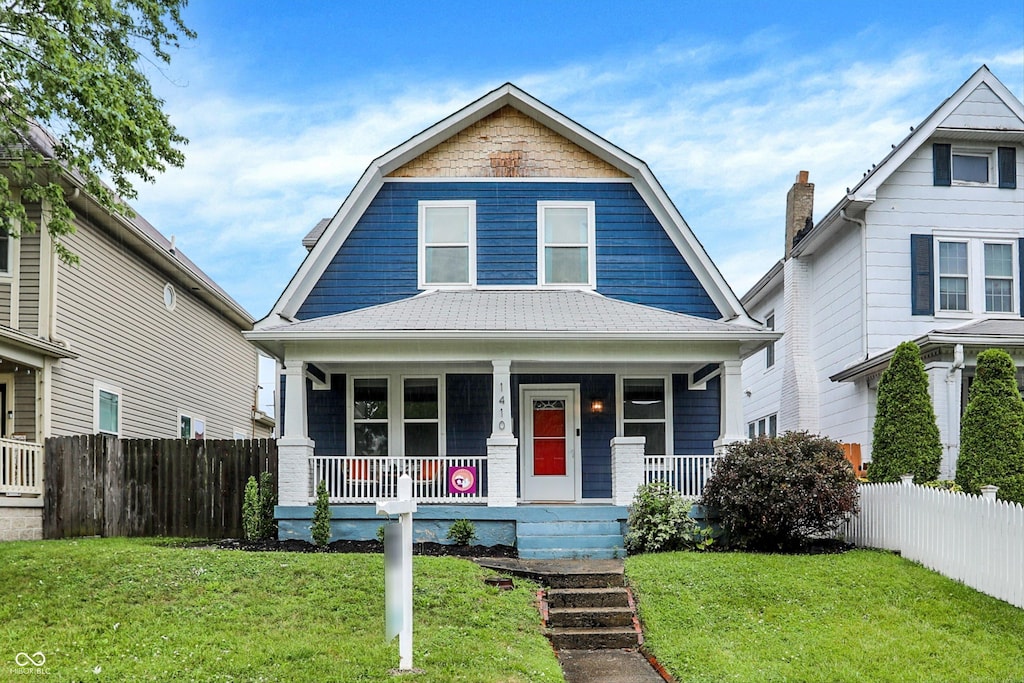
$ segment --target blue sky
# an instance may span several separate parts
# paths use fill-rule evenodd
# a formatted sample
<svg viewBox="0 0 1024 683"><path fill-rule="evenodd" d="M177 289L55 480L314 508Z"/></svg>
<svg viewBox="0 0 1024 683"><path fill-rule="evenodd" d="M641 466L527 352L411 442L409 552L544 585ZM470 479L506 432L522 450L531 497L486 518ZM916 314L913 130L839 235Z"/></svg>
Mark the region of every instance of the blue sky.
<svg viewBox="0 0 1024 683"><path fill-rule="evenodd" d="M1021 1L957 2L631 3L615 2L464 2L261 2L254 0L193 0L183 18L200 35L173 56L172 65L150 75L177 129L189 139L185 167L162 174L153 185L140 185L134 207L179 246L258 319L266 315L305 254L299 240L320 218L332 215L371 160L508 80L647 163L739 296L781 256L786 192L799 170L808 170L816 187L815 217L823 216L843 192L984 63L1019 97L1024 96L1024 5Z"/></svg>

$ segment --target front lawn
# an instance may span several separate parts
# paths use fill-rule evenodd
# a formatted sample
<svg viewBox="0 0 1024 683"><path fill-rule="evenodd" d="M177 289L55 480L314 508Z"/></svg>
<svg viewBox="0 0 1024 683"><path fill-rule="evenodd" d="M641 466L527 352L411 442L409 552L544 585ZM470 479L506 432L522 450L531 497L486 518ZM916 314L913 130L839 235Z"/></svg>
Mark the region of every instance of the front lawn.
<svg viewBox="0 0 1024 683"><path fill-rule="evenodd" d="M395 678L388 671L398 666L398 642L384 643L384 563L381 555L273 553L254 553L178 547L155 540L91 539L86 540L0 543L0 680L37 668L23 656L43 652L46 662L37 670L63 680L384 681L514 683L563 680L559 665L540 628L531 585L518 580L514 591L501 592L482 583L486 572L465 559L416 557L414 561L414 665L424 673Z"/></svg>
<svg viewBox="0 0 1024 683"><path fill-rule="evenodd" d="M1024 680L1024 612L893 555L881 551L858 550L839 555L794 556L735 553L672 553L638 556L627 559L627 575L637 594L647 646L679 681L821 682L870 681L984 681L999 682Z"/></svg>

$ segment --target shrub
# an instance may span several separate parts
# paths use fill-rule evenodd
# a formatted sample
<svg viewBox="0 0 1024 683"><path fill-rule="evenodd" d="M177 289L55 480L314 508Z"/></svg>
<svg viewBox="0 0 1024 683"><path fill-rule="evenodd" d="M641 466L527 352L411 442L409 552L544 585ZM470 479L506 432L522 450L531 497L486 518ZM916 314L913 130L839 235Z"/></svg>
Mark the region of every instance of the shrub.
<svg viewBox="0 0 1024 683"><path fill-rule="evenodd" d="M243 501L242 515L243 533L246 540L257 540L261 538L262 526L259 510L260 510L259 499L259 488L256 477L250 476L245 487Z"/></svg>
<svg viewBox="0 0 1024 683"><path fill-rule="evenodd" d="M732 445L717 465L705 487L702 504L718 510L730 546L754 550L788 550L798 548L812 536L830 534L843 522L847 514L856 511L857 483L851 466L844 456L840 444L830 439L801 432L788 432L779 437L761 437Z"/></svg>
<svg viewBox="0 0 1024 683"><path fill-rule="evenodd" d="M325 482L322 478L317 485L315 506L311 528L311 534L314 544L318 546L325 546L329 542L331 535L331 512L329 504L329 497Z"/></svg>
<svg viewBox="0 0 1024 683"><path fill-rule="evenodd" d="M689 515L691 504L683 499L678 491L665 482L656 481L639 487L629 508L628 521L629 530L624 539L627 552L634 554L677 550L702 544L702 549L710 544L705 534L701 533L696 523Z"/></svg>
<svg viewBox="0 0 1024 683"><path fill-rule="evenodd" d="M935 488L951 492L963 492L963 488L954 481L952 480L933 480L922 484L924 487Z"/></svg>
<svg viewBox="0 0 1024 683"><path fill-rule="evenodd" d="M453 522L449 528L446 538L453 541L456 545L467 545L473 540L477 538L474 523L467 519L458 519Z"/></svg>
<svg viewBox="0 0 1024 683"><path fill-rule="evenodd" d="M981 486L989 484L1000 486L998 497L1024 503L1024 403L1018 390L1013 359L1002 349L988 349L978 355L976 375L969 394L970 398L961 421L960 453L957 465L956 481L969 493L979 494Z"/></svg>
<svg viewBox="0 0 1024 683"><path fill-rule="evenodd" d="M264 540L276 536L277 526L274 517L274 508L278 499L270 472L262 472L258 482L255 476L250 476L244 489L242 516L243 534L247 540Z"/></svg>
<svg viewBox="0 0 1024 683"><path fill-rule="evenodd" d="M928 391L928 381L918 347L912 342L904 342L898 346L878 385L877 411L874 426L871 459L867 477L874 482L896 482L905 474L913 474L916 484L938 479L942 450L942 445L934 411Z"/></svg>

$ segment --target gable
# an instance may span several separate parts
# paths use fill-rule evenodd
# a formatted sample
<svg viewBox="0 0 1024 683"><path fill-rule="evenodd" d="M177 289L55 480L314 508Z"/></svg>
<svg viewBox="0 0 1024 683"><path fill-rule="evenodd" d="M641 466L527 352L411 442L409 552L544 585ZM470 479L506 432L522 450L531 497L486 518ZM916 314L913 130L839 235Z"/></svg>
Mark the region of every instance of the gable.
<svg viewBox="0 0 1024 683"><path fill-rule="evenodd" d="M386 176L396 178L433 177L470 178L544 178L549 177L572 178L627 178L625 173L511 106L506 105L420 155Z"/></svg>
<svg viewBox="0 0 1024 683"><path fill-rule="evenodd" d="M998 130L1024 130L1024 123L996 93L985 83L981 83L947 116L937 124L939 128Z"/></svg>

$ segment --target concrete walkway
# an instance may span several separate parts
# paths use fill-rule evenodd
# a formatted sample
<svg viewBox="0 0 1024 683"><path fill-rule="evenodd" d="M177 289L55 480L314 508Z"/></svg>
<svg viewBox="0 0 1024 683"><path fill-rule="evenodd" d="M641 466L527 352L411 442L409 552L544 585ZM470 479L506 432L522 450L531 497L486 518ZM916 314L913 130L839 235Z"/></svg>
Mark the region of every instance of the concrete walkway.
<svg viewBox="0 0 1024 683"><path fill-rule="evenodd" d="M563 649L556 652L567 683L665 683L663 677L653 668L644 655L634 649ZM584 585L608 585L607 578L612 578L612 585L624 585L624 562L620 560L537 560L482 558L475 561L483 567L536 581L547 588ZM599 579L591 583L590 578Z"/></svg>

